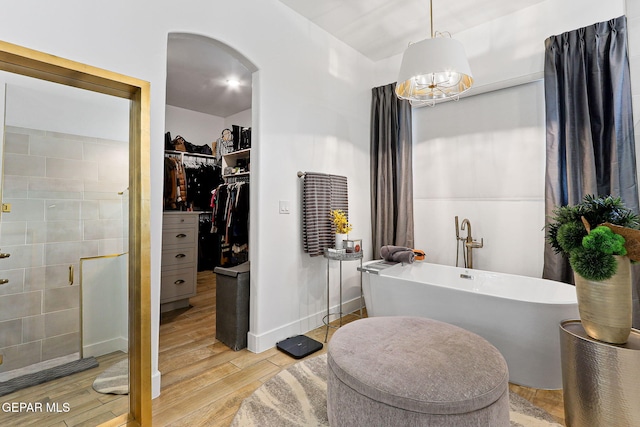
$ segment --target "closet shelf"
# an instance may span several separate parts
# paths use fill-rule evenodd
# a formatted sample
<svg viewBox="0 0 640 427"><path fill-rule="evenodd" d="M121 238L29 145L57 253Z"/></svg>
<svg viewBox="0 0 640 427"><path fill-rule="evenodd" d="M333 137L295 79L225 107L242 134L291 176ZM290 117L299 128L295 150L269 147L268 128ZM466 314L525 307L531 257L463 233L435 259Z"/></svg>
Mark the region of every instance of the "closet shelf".
<svg viewBox="0 0 640 427"><path fill-rule="evenodd" d="M249 179L249 172L246 171L250 158L251 148L239 150L226 154L222 156L222 163L223 173L228 167L233 168L240 166L240 170L245 170L245 172L227 173L222 175L223 179L228 180L237 178L245 181Z"/></svg>
<svg viewBox="0 0 640 427"><path fill-rule="evenodd" d="M233 159L249 157L251 149L249 147L248 149L238 150L224 155L223 157L230 160Z"/></svg>
<svg viewBox="0 0 640 427"><path fill-rule="evenodd" d="M165 150L165 154L170 154L178 156L183 156L198 157L211 159L216 157L213 155L204 154L198 153L193 153L181 151L173 150Z"/></svg>
<svg viewBox="0 0 640 427"><path fill-rule="evenodd" d="M240 173L231 174L227 174L223 175L223 178L237 177L244 176L249 176L250 174L250 172L238 172Z"/></svg>

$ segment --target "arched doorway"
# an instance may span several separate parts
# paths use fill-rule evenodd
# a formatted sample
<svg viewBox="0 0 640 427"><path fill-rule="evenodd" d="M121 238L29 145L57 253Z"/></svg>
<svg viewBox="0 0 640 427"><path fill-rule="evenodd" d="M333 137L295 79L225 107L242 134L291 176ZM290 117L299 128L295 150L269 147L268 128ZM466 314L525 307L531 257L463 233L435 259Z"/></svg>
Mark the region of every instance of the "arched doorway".
<svg viewBox="0 0 640 427"><path fill-rule="evenodd" d="M165 130L172 141L179 135L196 147L210 146L214 163L220 167L221 183L225 184L242 180L253 190L250 166L251 150L257 142L255 129L256 113L252 106L256 95L257 67L236 50L222 42L199 35L183 33L172 33L168 35L167 52L167 73ZM163 390L165 385L164 376L176 365L167 359L167 347L162 343L171 342L171 358L179 353L174 340L165 338L163 334L167 327L167 322L174 322L170 328L179 329L177 322L186 317L206 319L198 323L199 331L190 333L198 338L206 337L204 342L219 344L215 338L215 302L209 286L205 284L202 290L174 300L164 298L161 290L161 318L159 356L159 369L163 376ZM203 252L213 243L202 234L208 234L211 226L199 227L198 264L198 286L202 286L202 281L215 277L214 268L224 263L224 241L220 249L221 253L202 257ZM235 135L238 129L240 142L234 137L234 152L221 153L215 147L226 128ZM186 213L182 208L177 209L188 216L191 208L201 222L213 208L205 203L191 205L190 193L187 189ZM177 153L179 157L193 161L195 167L211 159L196 153ZM241 245L233 249L234 242L229 242L228 248L234 258L243 249ZM163 223L168 224L175 211L165 209ZM166 279L175 268L163 264L162 275ZM245 139L247 129L252 132L248 148L241 144ZM250 258L248 248L252 247L247 230L246 258ZM244 262L243 258L238 257L230 262L231 266ZM203 300L208 300L212 307L202 306ZM177 154L166 150L165 157ZM247 211L251 218L256 214L252 211ZM188 342L193 346L199 343Z"/></svg>

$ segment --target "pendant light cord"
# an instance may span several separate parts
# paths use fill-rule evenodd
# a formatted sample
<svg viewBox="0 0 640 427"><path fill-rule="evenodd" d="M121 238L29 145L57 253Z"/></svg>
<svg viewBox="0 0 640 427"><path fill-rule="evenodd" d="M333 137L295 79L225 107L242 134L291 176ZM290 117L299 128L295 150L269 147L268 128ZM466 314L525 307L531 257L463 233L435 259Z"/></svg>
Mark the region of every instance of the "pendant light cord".
<svg viewBox="0 0 640 427"><path fill-rule="evenodd" d="M430 30L431 38L434 38L433 21L433 15L432 0L430 0Z"/></svg>

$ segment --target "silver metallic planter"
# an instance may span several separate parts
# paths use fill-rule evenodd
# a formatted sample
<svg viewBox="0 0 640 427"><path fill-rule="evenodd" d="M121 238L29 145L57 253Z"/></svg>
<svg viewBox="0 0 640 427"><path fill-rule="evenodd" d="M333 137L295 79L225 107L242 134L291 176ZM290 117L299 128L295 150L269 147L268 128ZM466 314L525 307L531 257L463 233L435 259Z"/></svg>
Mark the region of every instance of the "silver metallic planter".
<svg viewBox="0 0 640 427"><path fill-rule="evenodd" d="M640 331L633 328L626 344L614 345L598 341L588 336L579 320L565 320L560 325L560 334L565 420L567 427L637 426L640 421Z"/></svg>

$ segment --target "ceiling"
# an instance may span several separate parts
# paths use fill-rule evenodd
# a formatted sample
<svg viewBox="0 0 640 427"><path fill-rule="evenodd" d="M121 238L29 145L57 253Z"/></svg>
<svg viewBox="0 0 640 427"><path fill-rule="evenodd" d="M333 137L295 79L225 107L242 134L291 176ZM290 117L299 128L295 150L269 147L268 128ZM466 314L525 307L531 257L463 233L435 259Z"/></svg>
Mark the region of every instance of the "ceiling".
<svg viewBox="0 0 640 427"><path fill-rule="evenodd" d="M403 52L409 42L416 42L430 37L429 0L281 0L280 1L372 60L377 61ZM546 0L434 0L433 5L433 31L447 32L454 36L458 32L507 15Z"/></svg>
<svg viewBox="0 0 640 427"><path fill-rule="evenodd" d="M169 35L167 49L167 70L166 103L173 106L225 118L229 116L251 108L251 93L252 73L256 70L255 66L230 47L213 39L192 34L173 33ZM227 82L232 79L241 83L236 87L230 87Z"/></svg>
<svg viewBox="0 0 640 427"><path fill-rule="evenodd" d="M167 104L220 117L226 117L251 108L251 75L255 68L251 63L227 46L208 38L185 34L171 34L169 38L167 61ZM430 37L428 0L279 0L284 4L374 61L390 57L402 52L410 42L415 42ZM448 32L455 37L456 33L531 6L546 0L435 0L433 6L434 31ZM239 80L242 84L233 90L225 84L230 77Z"/></svg>

